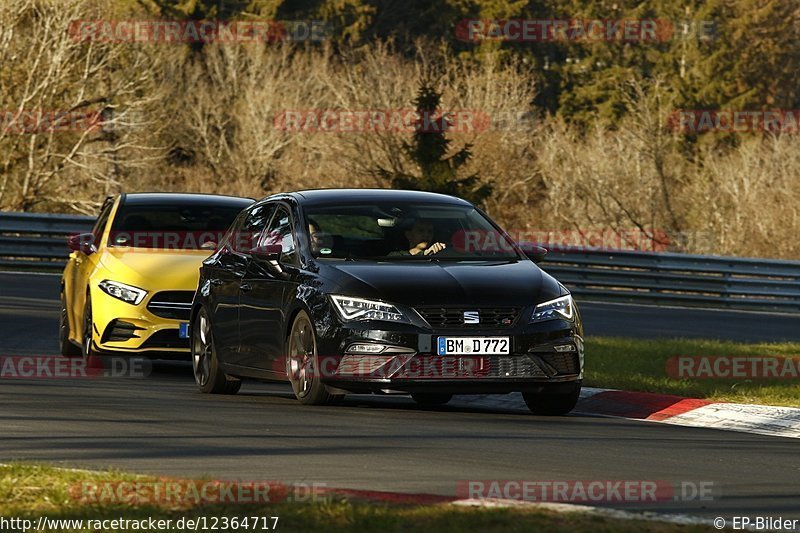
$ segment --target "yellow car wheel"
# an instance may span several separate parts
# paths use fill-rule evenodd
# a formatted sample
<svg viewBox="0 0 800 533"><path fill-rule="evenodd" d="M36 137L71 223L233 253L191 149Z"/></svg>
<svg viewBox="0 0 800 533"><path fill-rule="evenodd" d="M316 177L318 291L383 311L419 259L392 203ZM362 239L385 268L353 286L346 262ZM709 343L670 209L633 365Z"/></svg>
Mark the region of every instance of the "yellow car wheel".
<svg viewBox="0 0 800 533"><path fill-rule="evenodd" d="M86 306L84 312L84 322L82 344L82 354L87 363L87 367L93 369L104 369L104 364L102 358L93 350L93 322L91 301L87 294Z"/></svg>
<svg viewBox="0 0 800 533"><path fill-rule="evenodd" d="M67 357L79 357L83 354L80 348L70 341L69 336L70 329L67 309L65 300L63 294L61 296L61 306L59 330L59 346L61 355Z"/></svg>

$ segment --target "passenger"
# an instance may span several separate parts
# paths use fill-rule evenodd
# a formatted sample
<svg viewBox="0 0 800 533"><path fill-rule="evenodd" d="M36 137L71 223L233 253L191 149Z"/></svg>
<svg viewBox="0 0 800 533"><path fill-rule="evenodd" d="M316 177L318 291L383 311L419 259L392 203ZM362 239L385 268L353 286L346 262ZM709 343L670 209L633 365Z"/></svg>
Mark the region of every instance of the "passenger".
<svg viewBox="0 0 800 533"><path fill-rule="evenodd" d="M331 236L321 231L318 223L313 219L308 219L308 229L312 254L316 256L321 254L326 255L330 255L332 252L332 241Z"/></svg>

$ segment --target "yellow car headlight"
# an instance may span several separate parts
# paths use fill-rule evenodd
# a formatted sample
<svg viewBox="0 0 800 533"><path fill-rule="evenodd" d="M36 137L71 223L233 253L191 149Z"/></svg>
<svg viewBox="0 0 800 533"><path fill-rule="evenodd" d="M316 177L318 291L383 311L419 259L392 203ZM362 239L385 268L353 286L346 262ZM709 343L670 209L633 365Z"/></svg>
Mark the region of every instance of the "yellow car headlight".
<svg viewBox="0 0 800 533"><path fill-rule="evenodd" d="M104 280L98 284L101 290L113 297L133 305L139 305L148 293L146 290L119 282L108 280Z"/></svg>

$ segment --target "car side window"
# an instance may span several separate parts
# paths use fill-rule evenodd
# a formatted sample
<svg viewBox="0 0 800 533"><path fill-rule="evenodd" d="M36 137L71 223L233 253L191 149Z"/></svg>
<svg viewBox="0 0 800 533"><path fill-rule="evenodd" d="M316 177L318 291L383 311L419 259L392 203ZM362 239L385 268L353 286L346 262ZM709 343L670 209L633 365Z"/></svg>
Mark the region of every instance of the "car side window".
<svg viewBox="0 0 800 533"><path fill-rule="evenodd" d="M101 210L91 232L93 236L94 245L99 247L102 236L109 219L114 203L114 199L110 197L105 200L105 201L101 208Z"/></svg>
<svg viewBox="0 0 800 533"><path fill-rule="evenodd" d="M245 253L255 246L263 233L270 218L275 208L274 204L262 204L247 209L237 216L237 217L224 237L221 245L233 250Z"/></svg>
<svg viewBox="0 0 800 533"><path fill-rule="evenodd" d="M257 205L248 212L242 226L239 230L239 242L249 244L241 251L246 251L258 245L261 238L265 231L275 209L275 204L268 203L268 204Z"/></svg>
<svg viewBox="0 0 800 533"><path fill-rule="evenodd" d="M247 209L236 217L230 227L223 236L217 248L226 250L237 249L237 244L234 237L238 232L243 223L247 213Z"/></svg>
<svg viewBox="0 0 800 533"><path fill-rule="evenodd" d="M292 218L288 210L284 207L280 207L277 211L271 222L262 242L263 245L282 245L281 262L284 263L298 265L299 259L296 247L296 240L294 236Z"/></svg>

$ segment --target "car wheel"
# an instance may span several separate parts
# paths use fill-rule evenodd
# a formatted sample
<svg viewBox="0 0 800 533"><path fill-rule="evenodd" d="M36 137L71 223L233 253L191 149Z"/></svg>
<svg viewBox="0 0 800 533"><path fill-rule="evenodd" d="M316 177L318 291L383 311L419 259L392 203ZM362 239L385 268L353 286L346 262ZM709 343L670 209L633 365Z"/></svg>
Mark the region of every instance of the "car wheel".
<svg viewBox="0 0 800 533"><path fill-rule="evenodd" d="M452 399L453 394L418 393L414 393L410 395L418 405L426 407L432 407L444 405Z"/></svg>
<svg viewBox="0 0 800 533"><path fill-rule="evenodd" d="M229 377L220 367L215 348L213 336L208 317L205 310L201 309L196 317L192 331L192 361L195 380L201 392L209 394L235 394L241 389L241 380Z"/></svg>
<svg viewBox="0 0 800 533"><path fill-rule="evenodd" d="M87 368L98 370L104 369L104 363L100 355L96 353L93 347L93 320L91 300L90 300L88 293L84 310L84 320L83 329L81 350L83 358L86 362Z"/></svg>
<svg viewBox="0 0 800 533"><path fill-rule="evenodd" d="M59 345L61 355L65 357L78 357L82 356L82 352L81 348L77 346L69 340L69 322L65 299L63 293L61 296L61 309L59 325Z"/></svg>
<svg viewBox="0 0 800 533"><path fill-rule="evenodd" d="M323 405L340 401L344 396L330 394L322 382L319 370L316 337L313 325L309 316L305 311L300 311L295 318L287 341L288 351L286 358L286 372L294 393L300 402L307 405Z"/></svg>
<svg viewBox="0 0 800 533"><path fill-rule="evenodd" d="M539 415L564 415L573 410L579 400L581 388L581 384L575 384L571 391L556 393L547 392L539 393L530 393L524 392L523 397L527 406L532 413Z"/></svg>

